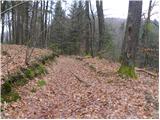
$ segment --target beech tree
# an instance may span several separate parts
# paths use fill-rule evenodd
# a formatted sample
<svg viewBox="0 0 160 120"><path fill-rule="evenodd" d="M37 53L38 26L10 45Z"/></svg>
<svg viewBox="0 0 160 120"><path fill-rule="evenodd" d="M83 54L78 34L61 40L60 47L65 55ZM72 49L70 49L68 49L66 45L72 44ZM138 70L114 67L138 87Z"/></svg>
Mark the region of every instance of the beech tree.
<svg viewBox="0 0 160 120"><path fill-rule="evenodd" d="M135 58L138 42L139 36L139 32L141 21L142 5L142 1L129 1L129 6L127 22L125 33L124 42L123 40L121 55L121 66L118 72L123 75L125 75L129 77L136 78L135 69Z"/></svg>

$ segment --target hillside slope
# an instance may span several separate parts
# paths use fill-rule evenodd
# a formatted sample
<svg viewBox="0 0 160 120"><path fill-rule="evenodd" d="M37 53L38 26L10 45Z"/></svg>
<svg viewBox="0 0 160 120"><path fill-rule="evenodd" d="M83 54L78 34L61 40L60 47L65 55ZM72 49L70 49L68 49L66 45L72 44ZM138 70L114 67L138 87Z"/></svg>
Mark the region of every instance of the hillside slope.
<svg viewBox="0 0 160 120"><path fill-rule="evenodd" d="M55 118L114 118L118 119L119 118L158 118L158 77L153 77L141 72L138 72L138 79L134 80L125 78L121 78L116 72L120 64L101 59L95 58L87 58L81 59L75 56L60 56L56 61L46 65L48 72L45 76L42 76L31 81L26 85L17 89L20 94L22 99L16 102L9 104L2 104L3 114L3 118ZM42 87L37 87L37 80L43 80L47 83ZM33 88L36 88L36 91L32 92Z"/></svg>

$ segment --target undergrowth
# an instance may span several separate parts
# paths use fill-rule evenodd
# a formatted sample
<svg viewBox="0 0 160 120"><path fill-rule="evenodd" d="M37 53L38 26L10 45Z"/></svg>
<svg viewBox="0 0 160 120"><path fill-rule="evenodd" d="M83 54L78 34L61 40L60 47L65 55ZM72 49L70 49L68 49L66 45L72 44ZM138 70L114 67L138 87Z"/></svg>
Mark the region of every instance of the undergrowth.
<svg viewBox="0 0 160 120"><path fill-rule="evenodd" d="M4 82L1 86L1 100L4 101L8 102L15 101L20 98L19 94L16 92L15 92L14 88L18 86L22 86L29 82L29 80L32 80L33 78L41 75L47 73L47 69L46 71L44 64L49 60L53 60L54 59L56 55L55 54L51 54L51 55L43 57L41 58L43 59L38 60L38 63L34 63L27 67L28 68L23 68L19 71L18 72L11 75L7 76L7 78L4 78L5 84ZM39 87L41 87L45 85L47 83L43 80L39 80L37 84L38 84ZM33 89L32 92L34 92L37 90Z"/></svg>

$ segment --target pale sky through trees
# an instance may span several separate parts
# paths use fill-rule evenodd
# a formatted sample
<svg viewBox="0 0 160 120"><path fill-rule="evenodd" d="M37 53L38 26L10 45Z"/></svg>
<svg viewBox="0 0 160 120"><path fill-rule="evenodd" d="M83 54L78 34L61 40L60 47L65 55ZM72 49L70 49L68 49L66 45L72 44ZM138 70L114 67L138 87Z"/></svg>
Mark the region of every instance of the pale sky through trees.
<svg viewBox="0 0 160 120"><path fill-rule="evenodd" d="M129 0L103 0L104 7L103 5L104 10L104 14L108 16L109 17L114 17L127 18L128 10L128 8ZM149 0L143 0L143 14L144 12L146 13L148 9L149 4ZM159 6L157 6L153 9L153 13L156 12L160 11L159 10L158 7L159 9ZM156 15L152 16L151 19L159 19L159 17L157 13Z"/></svg>
<svg viewBox="0 0 160 120"><path fill-rule="evenodd" d="M129 0L103 0L103 4L104 14L105 17L109 17L122 18L126 19L127 18L128 10ZM158 1L158 5L154 7L153 12L153 13L157 13L155 14L152 16L151 15L151 20L157 19L159 22L159 1L157 0L155 1ZM63 7L66 11L66 13L69 13L70 4L73 3L73 0L66 0L66 5L63 4ZM143 9L142 13L147 13L148 8L149 4L149 1L151 0L143 0ZM91 1L93 8L95 14L96 12L96 0L91 0ZM0 26L1 28L1 20L0 22ZM1 29L0 28L0 33L1 33ZM156 0L152 0L154 1Z"/></svg>
<svg viewBox="0 0 160 120"><path fill-rule="evenodd" d="M125 18L125 19L127 18L128 10L129 0L103 0L103 5L104 13L105 17L110 17L121 18ZM149 4L149 0L143 0L143 14L144 12L147 13L148 8ZM93 6L94 12L96 12L96 8L95 3L96 5L96 0L91 0L91 2L94 7ZM154 13L159 11L159 3L158 6L154 7L153 12ZM159 19L159 15L157 14L153 15L151 18L152 20L156 18L157 19ZM67 0L67 4L68 2L67 7L68 7L69 6L70 8L70 3L73 3L73 0ZM65 9L68 10L67 8ZM156 1L154 0L152 0L154 1ZM159 0L156 0L157 1Z"/></svg>

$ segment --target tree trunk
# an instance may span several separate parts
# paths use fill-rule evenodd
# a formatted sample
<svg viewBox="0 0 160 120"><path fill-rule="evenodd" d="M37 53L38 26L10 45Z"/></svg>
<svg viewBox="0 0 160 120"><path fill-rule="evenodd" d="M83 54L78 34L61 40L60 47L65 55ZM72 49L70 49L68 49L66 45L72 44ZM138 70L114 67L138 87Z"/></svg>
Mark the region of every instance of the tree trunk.
<svg viewBox="0 0 160 120"><path fill-rule="evenodd" d="M25 42L29 40L29 28L28 24L29 20L28 22L29 18L28 20L29 16L28 10L29 8L29 4L30 3L26 2L25 6L24 10L25 8L24 13L25 11L24 15L25 13L25 18L24 22L25 20L24 24L25 22L24 29L25 39L24 37Z"/></svg>
<svg viewBox="0 0 160 120"><path fill-rule="evenodd" d="M47 31L48 33L47 26L47 15L48 11L47 13L48 9L48 0L46 4L45 15L45 33L44 31L45 35L44 33L45 38L44 36L45 40L44 38L45 43L45 47L47 47Z"/></svg>
<svg viewBox="0 0 160 120"><path fill-rule="evenodd" d="M36 1L33 6L33 8L31 20L30 27L31 25L30 30L30 38L32 42L33 45L33 41L35 45L37 41L36 42L37 38L37 36L35 35L37 35L36 31L36 27L37 15L38 3L40 2ZM30 44L31 44L31 43L30 42Z"/></svg>
<svg viewBox="0 0 160 120"><path fill-rule="evenodd" d="M2 17L2 26L1 39L1 43L5 42L4 41L4 16L0 16Z"/></svg>
<svg viewBox="0 0 160 120"><path fill-rule="evenodd" d="M4 41L4 24L5 14L2 14L1 16L2 22L2 26L1 39L1 43L5 42ZM4 11L5 10L6 2L5 0L2 5L2 11ZM1 2L2 2L2 1L1 0Z"/></svg>
<svg viewBox="0 0 160 120"><path fill-rule="evenodd" d="M10 16L10 12L8 12L8 24L9 36L9 42L11 42L11 25Z"/></svg>
<svg viewBox="0 0 160 120"><path fill-rule="evenodd" d="M40 46L43 47L44 43L44 32L42 32L44 30L44 12L45 8L44 10L45 6L45 1L41 1L41 33L42 31L41 39Z"/></svg>
<svg viewBox="0 0 160 120"><path fill-rule="evenodd" d="M12 42L15 43L16 43L16 36L15 34L16 30L15 32L16 28L15 30L16 24L16 16L15 9L12 9ZM11 2L13 7L15 5L15 1L14 1Z"/></svg>
<svg viewBox="0 0 160 120"><path fill-rule="evenodd" d="M98 52L100 52L103 47L104 41L104 36L105 28L104 19L103 8L103 4L102 0L98 1L98 0L96 2L97 13L98 17L99 31L99 39Z"/></svg>
<svg viewBox="0 0 160 120"><path fill-rule="evenodd" d="M127 22L126 28L125 35L122 47L121 60L121 66L118 72L121 74L123 74L129 77L136 78L135 69L134 71L135 63L135 58L138 42L139 36L139 32L141 20L142 6L142 1L129 1L129 8Z"/></svg>
<svg viewBox="0 0 160 120"><path fill-rule="evenodd" d="M85 14L86 12L86 21L87 19L86 24L86 37L85 50L86 48L85 53L88 54L90 53L89 45L90 43L89 37L90 39L89 34L89 18L90 20L89 13L89 1L87 0L85 2L85 8L86 6L85 12L86 10Z"/></svg>
<svg viewBox="0 0 160 120"><path fill-rule="evenodd" d="M95 19L94 15L91 4L91 0L90 2L90 9L92 17L92 21L90 21L91 23L90 27L91 33L91 40L90 44L91 50L91 56L94 57L93 46L94 41L95 37ZM90 18L90 20L91 20L91 19Z"/></svg>

